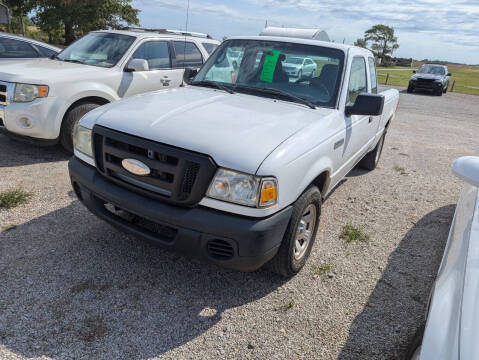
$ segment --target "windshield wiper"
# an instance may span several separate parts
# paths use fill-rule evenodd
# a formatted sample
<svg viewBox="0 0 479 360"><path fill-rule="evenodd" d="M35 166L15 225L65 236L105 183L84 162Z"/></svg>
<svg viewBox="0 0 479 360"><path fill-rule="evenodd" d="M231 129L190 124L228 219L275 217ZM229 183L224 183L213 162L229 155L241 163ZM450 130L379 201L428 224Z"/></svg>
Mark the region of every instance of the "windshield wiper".
<svg viewBox="0 0 479 360"><path fill-rule="evenodd" d="M219 83L212 81L206 80L203 80L199 81L195 81L191 83L191 85L208 86L212 86L225 91L231 94L232 94L236 93L230 88Z"/></svg>
<svg viewBox="0 0 479 360"><path fill-rule="evenodd" d="M292 100L294 102L300 103L305 105L311 108L312 109L316 109L316 106L311 102L307 100L294 95L284 91L272 88L265 88L249 86L241 85L237 85L236 84L235 89L242 89L254 91L261 92L269 94L276 95Z"/></svg>
<svg viewBox="0 0 479 360"><path fill-rule="evenodd" d="M65 62L69 62L73 63L84 64L84 62L78 60L70 59L59 59Z"/></svg>

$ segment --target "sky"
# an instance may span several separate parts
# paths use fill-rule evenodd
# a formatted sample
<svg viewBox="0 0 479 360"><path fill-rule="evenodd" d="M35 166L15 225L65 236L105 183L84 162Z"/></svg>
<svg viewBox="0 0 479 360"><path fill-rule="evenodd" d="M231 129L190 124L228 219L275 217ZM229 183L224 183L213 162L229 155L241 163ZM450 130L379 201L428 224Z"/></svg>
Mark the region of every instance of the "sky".
<svg viewBox="0 0 479 360"><path fill-rule="evenodd" d="M379 23L394 27L400 48L394 52L394 56L418 59L436 59L469 64L479 64L479 0L235 0L190 0L188 30L207 33L220 41L224 36L247 35L258 35L264 27L266 19L270 26L277 26L307 28L319 28L327 31L331 39L350 44L364 35L364 31ZM142 27L180 29L185 30L187 0L133 0L132 5L141 11L139 16Z"/></svg>

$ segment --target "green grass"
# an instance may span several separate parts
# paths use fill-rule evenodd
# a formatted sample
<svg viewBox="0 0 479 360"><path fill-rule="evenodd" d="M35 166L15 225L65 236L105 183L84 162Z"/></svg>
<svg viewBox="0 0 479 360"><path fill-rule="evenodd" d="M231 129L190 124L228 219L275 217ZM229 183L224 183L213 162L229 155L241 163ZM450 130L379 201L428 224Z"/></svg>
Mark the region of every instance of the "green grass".
<svg viewBox="0 0 479 360"><path fill-rule="evenodd" d="M0 209L10 209L20 205L28 202L28 200L31 196L31 194L21 189L16 189L0 193Z"/></svg>
<svg viewBox="0 0 479 360"><path fill-rule="evenodd" d="M369 241L369 236L360 229L352 224L345 224L339 237L349 243L353 242L357 242L361 241L362 242Z"/></svg>
<svg viewBox="0 0 479 360"><path fill-rule="evenodd" d="M325 265L318 266L314 266L313 269L315 274L320 276L331 271L332 271L333 267L331 264L323 264Z"/></svg>
<svg viewBox="0 0 479 360"><path fill-rule="evenodd" d="M452 75L450 81L449 92L455 79L456 82L453 92L455 92L479 96L479 66L459 65L450 64L448 68ZM386 76L389 72L389 76L388 85L400 86L407 87L410 78L413 74L412 70L417 70L421 63L416 63L414 68L398 67L392 67L386 68L382 67L378 67L378 80L380 84L385 84ZM403 71L390 71L393 69L406 69ZM476 87L475 89L470 87Z"/></svg>

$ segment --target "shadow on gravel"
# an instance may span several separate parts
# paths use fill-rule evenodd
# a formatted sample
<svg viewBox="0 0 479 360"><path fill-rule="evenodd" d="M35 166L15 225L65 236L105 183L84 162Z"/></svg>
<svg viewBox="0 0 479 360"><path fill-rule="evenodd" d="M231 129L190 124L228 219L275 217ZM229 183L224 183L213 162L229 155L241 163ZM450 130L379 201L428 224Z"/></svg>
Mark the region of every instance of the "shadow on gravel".
<svg viewBox="0 0 479 360"><path fill-rule="evenodd" d="M145 359L161 355L196 338L216 325L229 309L244 305L263 297L283 284L281 279L265 271L250 273L236 272L188 259L121 234L105 223L92 216L77 200L71 205L33 220L7 232L0 232L0 346L17 355L28 358L47 357L57 359L83 358L104 359ZM212 335L221 341L232 328L217 328ZM239 351L248 351L248 342L238 343Z"/></svg>
<svg viewBox="0 0 479 360"><path fill-rule="evenodd" d="M10 167L33 164L53 162L66 160L72 157L59 145L48 147L44 147L36 146L17 141L9 138L3 134L0 134L0 168L5 167Z"/></svg>
<svg viewBox="0 0 479 360"><path fill-rule="evenodd" d="M433 211L418 221L402 240L396 249L389 257L387 265L380 280L371 294L365 307L352 323L347 341L338 358L340 360L377 358L388 359L403 359L409 345L412 341L417 329L424 324L425 313L429 295L439 267L456 205L448 205Z"/></svg>
<svg viewBox="0 0 479 360"><path fill-rule="evenodd" d="M406 89L398 91L402 94L415 95L421 96L438 97L438 96L431 92L425 91L415 91L412 93L408 93Z"/></svg>

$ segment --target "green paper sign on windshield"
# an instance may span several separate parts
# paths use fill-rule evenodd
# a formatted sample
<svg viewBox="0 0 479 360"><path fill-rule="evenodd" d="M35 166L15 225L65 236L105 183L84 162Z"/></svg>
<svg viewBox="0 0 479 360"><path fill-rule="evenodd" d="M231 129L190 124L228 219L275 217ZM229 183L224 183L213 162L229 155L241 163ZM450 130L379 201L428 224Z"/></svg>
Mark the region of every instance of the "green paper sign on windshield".
<svg viewBox="0 0 479 360"><path fill-rule="evenodd" d="M271 83L273 82L274 74L278 60L280 55L280 51L278 50L269 50L266 55L263 65L263 68L261 73L260 80L266 82Z"/></svg>

